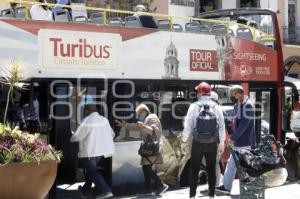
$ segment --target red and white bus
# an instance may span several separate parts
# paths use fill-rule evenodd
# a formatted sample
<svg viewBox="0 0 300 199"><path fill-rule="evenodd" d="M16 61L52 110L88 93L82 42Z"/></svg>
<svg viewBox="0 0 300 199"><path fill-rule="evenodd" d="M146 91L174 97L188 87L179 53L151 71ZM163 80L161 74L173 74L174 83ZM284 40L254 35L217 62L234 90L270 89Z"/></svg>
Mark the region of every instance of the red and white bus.
<svg viewBox="0 0 300 199"><path fill-rule="evenodd" d="M201 81L208 81L219 94L221 105L230 112L231 105L227 88L233 84L241 84L247 91L251 99L256 105L256 118L255 125L258 141L262 130L275 135L278 140L283 140L285 136L282 124L283 72L282 50L276 13L266 9L241 9L220 10L200 15L199 18L191 18L183 29L162 30L158 28L132 27L126 25L126 20L118 26L88 23L52 22L0 17L0 70L8 66L12 59L19 59L23 65L26 81L31 83L29 99L31 105L34 97L39 101L39 115L42 125L42 131L53 145L64 152L64 157L59 166L57 183L74 183L80 179L77 161L78 145L70 142L71 132L76 129L84 115L82 107L86 102L98 104L100 112L108 118L116 133L115 144L117 153L103 164L108 169L107 177L119 194L126 192L135 192L143 180L142 170L139 165L139 156L137 152L141 141L137 132L118 129L113 120L123 119L129 122L137 121L134 115L135 107L140 103L146 103L161 119L164 137L169 160L159 168L162 175L174 177L174 181L184 183L187 177L188 158L182 163L184 154L180 151L180 143L177 138L183 129L182 121L190 104L197 99L194 87ZM5 104L7 87L1 85L1 104ZM144 13L148 21L161 17L154 14ZM14 120L15 107L10 109L10 122ZM138 13L132 17L139 20L143 17L143 13ZM246 24L235 23L242 17L246 20ZM171 24L176 21L176 17L172 16ZM15 101L17 106L18 98L16 93Z"/></svg>

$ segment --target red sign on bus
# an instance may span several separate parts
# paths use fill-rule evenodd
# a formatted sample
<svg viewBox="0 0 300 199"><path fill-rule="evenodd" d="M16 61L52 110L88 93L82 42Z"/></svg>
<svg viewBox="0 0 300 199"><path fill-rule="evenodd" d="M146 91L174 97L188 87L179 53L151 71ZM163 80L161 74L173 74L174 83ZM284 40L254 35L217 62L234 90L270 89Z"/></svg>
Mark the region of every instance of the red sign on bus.
<svg viewBox="0 0 300 199"><path fill-rule="evenodd" d="M210 50L204 50L194 49L190 49L190 71L199 71L214 72L218 71L218 67L216 59L216 51Z"/></svg>
<svg viewBox="0 0 300 199"><path fill-rule="evenodd" d="M230 65L230 69L225 67L225 71L231 75L227 74L227 80L249 80L256 81L254 80L261 81L273 81L277 79L277 53L272 49L264 46L258 43L247 40L236 38L232 38L234 50L232 51Z"/></svg>

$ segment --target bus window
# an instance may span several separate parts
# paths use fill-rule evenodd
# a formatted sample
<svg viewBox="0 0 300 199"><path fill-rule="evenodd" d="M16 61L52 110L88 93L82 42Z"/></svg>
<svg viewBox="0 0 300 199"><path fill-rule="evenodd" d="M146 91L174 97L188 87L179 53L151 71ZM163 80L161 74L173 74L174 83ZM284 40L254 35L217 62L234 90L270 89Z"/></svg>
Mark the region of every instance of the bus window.
<svg viewBox="0 0 300 199"><path fill-rule="evenodd" d="M251 92L249 93L249 97L251 101L251 102L255 104L256 102L256 92Z"/></svg>
<svg viewBox="0 0 300 199"><path fill-rule="evenodd" d="M233 104L231 100L230 99L230 86L224 85L212 85L213 91L214 91L218 94L219 98L219 104L224 106L226 105L233 106Z"/></svg>
<svg viewBox="0 0 300 199"><path fill-rule="evenodd" d="M261 133L264 134L269 134L270 129L270 103L271 105L270 98L270 92L268 91L263 91L262 94L262 102L261 106L262 110L261 123Z"/></svg>
<svg viewBox="0 0 300 199"><path fill-rule="evenodd" d="M273 35L274 33L274 29L272 19L270 15L260 15L260 16L257 21L261 23L257 23L259 24L259 29L264 32L268 34Z"/></svg>
<svg viewBox="0 0 300 199"><path fill-rule="evenodd" d="M137 119L135 113L135 108L141 103L145 103L149 107L150 111L155 113L155 109L156 105L152 98L152 92L151 92L153 85L145 83L145 84L134 83L133 81L123 82L114 81L112 89L113 90L112 97L112 102L113 102L111 107L113 120L123 120L128 123L136 123ZM136 141L141 140L140 136L140 132L137 130L127 130L129 129L115 127L117 132L116 135L115 142L119 142Z"/></svg>
<svg viewBox="0 0 300 199"><path fill-rule="evenodd" d="M278 103L276 98L274 98L277 94L275 89L274 89L270 87L268 88L252 88L252 89L249 94L250 99L252 102L254 106L255 110L255 129L257 137L257 141L259 141L261 136L265 134L271 134L275 135L276 133L275 129L276 129L278 124L277 119L278 121L277 114L278 110L276 106L273 105L277 103ZM270 100L273 99L275 100Z"/></svg>
<svg viewBox="0 0 300 199"><path fill-rule="evenodd" d="M83 85L79 88L69 87L69 92L73 94L70 98L70 103L72 106L72 115L70 121L70 123L72 131L75 131L80 124L82 120L86 117L86 113L84 107L88 104L97 104L98 112L102 115L107 117L107 113L102 109L106 109L101 106L100 100L101 99L96 97L100 92L98 87L94 86L85 86Z"/></svg>
<svg viewBox="0 0 300 199"><path fill-rule="evenodd" d="M188 92L187 91L186 85L170 84L162 84L151 82L150 84L135 82L134 84L134 93L128 98L114 98L114 107L119 109L119 111L113 110L116 117L113 119L124 120L130 123L135 123L136 121L135 109L141 102L147 105L152 113L155 113L160 119L162 126L164 135L169 136L173 134L176 135L181 132L183 128L182 121L187 112L190 102L187 101ZM140 140L139 132L131 130L130 133L127 129L121 128L116 141L127 141ZM121 86L116 88L117 90L121 90Z"/></svg>

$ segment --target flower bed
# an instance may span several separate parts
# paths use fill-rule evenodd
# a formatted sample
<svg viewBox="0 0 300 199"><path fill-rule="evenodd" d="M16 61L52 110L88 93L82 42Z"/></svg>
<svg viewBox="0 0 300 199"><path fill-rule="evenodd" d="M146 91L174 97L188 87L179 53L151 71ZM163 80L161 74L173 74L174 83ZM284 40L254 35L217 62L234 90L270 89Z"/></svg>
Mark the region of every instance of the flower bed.
<svg viewBox="0 0 300 199"><path fill-rule="evenodd" d="M20 131L16 126L13 130L8 126L0 123L0 165L12 163L23 162L37 162L49 160L54 160L60 162L61 152L52 149L51 145L47 145L39 136L38 134L30 134Z"/></svg>

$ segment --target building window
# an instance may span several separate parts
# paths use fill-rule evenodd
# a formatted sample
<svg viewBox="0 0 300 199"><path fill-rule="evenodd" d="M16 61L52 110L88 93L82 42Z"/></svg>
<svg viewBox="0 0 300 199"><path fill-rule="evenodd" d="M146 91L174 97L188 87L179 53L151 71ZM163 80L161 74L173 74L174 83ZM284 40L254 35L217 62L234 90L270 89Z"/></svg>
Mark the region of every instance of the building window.
<svg viewBox="0 0 300 199"><path fill-rule="evenodd" d="M195 1L193 0L171 0L171 4L180 6L193 7L195 6Z"/></svg>
<svg viewBox="0 0 300 199"><path fill-rule="evenodd" d="M246 7L260 7L260 5L259 0L241 0L240 2L240 6L241 8Z"/></svg>
<svg viewBox="0 0 300 199"><path fill-rule="evenodd" d="M206 12L210 11L215 10L217 9L217 5L216 0L200 0L200 12Z"/></svg>
<svg viewBox="0 0 300 199"><path fill-rule="evenodd" d="M295 12L296 8L296 1L294 0L289 0L288 7L288 24L289 28L293 27L291 28L295 27L296 23L296 10Z"/></svg>

